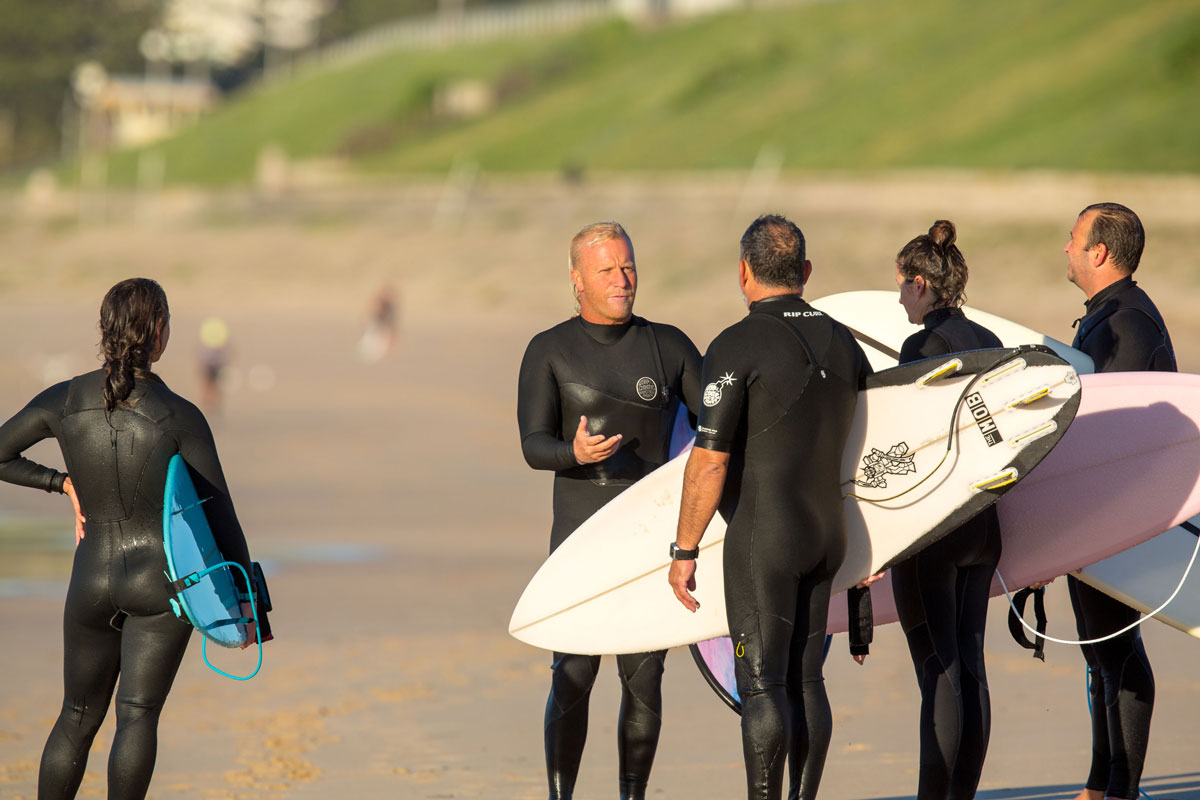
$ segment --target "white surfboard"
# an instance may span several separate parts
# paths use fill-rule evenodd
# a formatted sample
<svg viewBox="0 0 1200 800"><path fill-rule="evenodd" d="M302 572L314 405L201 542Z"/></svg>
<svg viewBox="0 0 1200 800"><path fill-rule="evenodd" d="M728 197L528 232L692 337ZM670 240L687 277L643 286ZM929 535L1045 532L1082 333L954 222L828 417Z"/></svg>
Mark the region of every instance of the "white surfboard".
<svg viewBox="0 0 1200 800"><path fill-rule="evenodd" d="M1073 368L1044 350L1007 351L993 350L919 362L876 374L860 397L842 468L848 543L847 557L834 581L835 590L844 589L939 538L994 501L1041 460L1069 425L1079 404L1079 383ZM718 515L707 529L697 566L699 612L693 614L679 605L666 582L669 543L674 540L686 453L636 483L586 521L544 562L518 602L508 629L517 638L545 649L588 654L643 652L726 635L722 559L725 523Z"/></svg>
<svg viewBox="0 0 1200 800"><path fill-rule="evenodd" d="M1154 610L1170 596L1195 550L1197 534L1179 525L1133 548L1072 573L1086 583L1144 613ZM813 305L854 330L877 369L894 365L902 342L919 328L909 322L896 292L878 291L858 291L832 295L813 301ZM1024 326L971 307L963 307L967 317L993 331L1007 348L1030 343L1043 344L1071 363L1079 374L1093 373L1093 363L1089 357L1065 344ZM1200 639L1200 571L1194 568L1177 597L1155 618ZM1200 515L1185 524L1200 529Z"/></svg>
<svg viewBox="0 0 1200 800"><path fill-rule="evenodd" d="M880 291L856 291L831 295L812 301L812 305L826 313L851 329L864 348L875 369L886 369L896 365L899 357L899 350L905 339L921 328L909 322L906 312L900 303L898 292ZM1073 366L1078 374L1094 373L1092 358L1058 340L1003 318L965 305L963 310L967 317L994 332L1005 347L1035 344L1047 347Z"/></svg>

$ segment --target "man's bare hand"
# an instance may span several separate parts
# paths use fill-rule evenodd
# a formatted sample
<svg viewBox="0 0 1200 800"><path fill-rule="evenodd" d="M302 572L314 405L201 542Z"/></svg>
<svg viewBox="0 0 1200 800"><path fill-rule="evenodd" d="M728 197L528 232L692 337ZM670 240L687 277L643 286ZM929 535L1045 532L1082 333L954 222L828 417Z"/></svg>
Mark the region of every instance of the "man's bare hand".
<svg viewBox="0 0 1200 800"><path fill-rule="evenodd" d="M602 434L590 435L587 429L587 416L581 416L573 443L573 448L576 461L580 464L597 463L605 460L613 455L619 448L622 438L620 434L606 438Z"/></svg>
<svg viewBox="0 0 1200 800"><path fill-rule="evenodd" d="M883 578L886 573L886 570L870 576L857 584L856 588L864 589L869 587Z"/></svg>
<svg viewBox="0 0 1200 800"><path fill-rule="evenodd" d="M258 635L256 623L252 621L245 624L245 628L247 635L246 641L240 647L240 649L245 649L255 644L258 644ZM242 602L240 605L240 610L243 617L253 620L254 608L250 603Z"/></svg>
<svg viewBox="0 0 1200 800"><path fill-rule="evenodd" d="M81 507L70 477L68 477L64 480L63 487L64 493L68 496L72 503L75 515L75 538L76 546L78 546L85 535L84 528L85 518L81 511Z"/></svg>
<svg viewBox="0 0 1200 800"><path fill-rule="evenodd" d="M668 580L677 598L687 609L693 612L697 611L700 605L690 592L695 590L696 586L695 576L696 560L673 560L669 570Z"/></svg>

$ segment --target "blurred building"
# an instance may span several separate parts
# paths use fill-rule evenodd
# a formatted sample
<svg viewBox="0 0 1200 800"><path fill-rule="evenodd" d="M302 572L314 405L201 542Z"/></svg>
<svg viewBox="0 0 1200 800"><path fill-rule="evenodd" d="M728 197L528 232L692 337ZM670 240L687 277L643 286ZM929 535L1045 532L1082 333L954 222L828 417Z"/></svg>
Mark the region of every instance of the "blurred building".
<svg viewBox="0 0 1200 800"><path fill-rule="evenodd" d="M91 143L105 147L122 147L144 145L163 138L192 123L217 105L219 95L215 87L206 80L170 77L148 78L129 76L113 76L97 89L88 108L93 134L98 140Z"/></svg>

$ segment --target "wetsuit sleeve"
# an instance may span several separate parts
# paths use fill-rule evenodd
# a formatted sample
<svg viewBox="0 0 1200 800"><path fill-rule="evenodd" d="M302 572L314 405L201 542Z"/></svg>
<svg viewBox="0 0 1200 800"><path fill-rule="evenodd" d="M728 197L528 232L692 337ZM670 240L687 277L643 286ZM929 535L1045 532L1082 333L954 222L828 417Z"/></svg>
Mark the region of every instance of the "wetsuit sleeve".
<svg viewBox="0 0 1200 800"><path fill-rule="evenodd" d="M245 536L238 520L218 456L211 429L199 410L193 408L184 426L176 431L180 453L187 464L198 494L202 498L209 498L203 507L217 545L224 557L240 564L250 573L251 563ZM247 591L241 573L235 570L236 579L242 591Z"/></svg>
<svg viewBox="0 0 1200 800"><path fill-rule="evenodd" d="M29 404L0 427L0 480L18 485L41 489L45 491L62 493L66 474L24 458L21 454L35 443L54 436L51 421L60 419L65 402L68 383L61 383L47 389L32 400Z"/></svg>
<svg viewBox="0 0 1200 800"><path fill-rule="evenodd" d="M869 359L857 341L853 342L858 351L860 361L859 365L860 367L857 387L859 391L864 391L867 387L867 378L874 373L874 369L871 364Z"/></svg>
<svg viewBox="0 0 1200 800"><path fill-rule="evenodd" d="M693 423L697 421L702 404L702 359L698 350L692 342L685 337L687 347L684 357L684 367L681 379L681 387L683 402L694 418Z"/></svg>
<svg viewBox="0 0 1200 800"><path fill-rule="evenodd" d="M1153 370L1172 371L1173 355L1160 328L1150 316L1135 308L1122 308L1111 314L1083 343L1082 351L1093 358L1096 372L1149 371Z"/></svg>
<svg viewBox="0 0 1200 800"><path fill-rule="evenodd" d="M738 345L745 329L736 326L722 333L710 346L703 360L701 382L704 387L695 443L696 447L727 453L731 452L740 422L745 401L748 378L745 362L746 347Z"/></svg>
<svg viewBox="0 0 1200 800"><path fill-rule="evenodd" d="M927 358L949 354L951 350L948 342L934 331L922 330L908 337L902 345L898 362L900 364L905 364Z"/></svg>
<svg viewBox="0 0 1200 800"><path fill-rule="evenodd" d="M517 412L523 457L531 468L560 471L578 466L574 454L573 443L561 440L558 434L561 425L558 386L548 354L541 344L541 337L535 337L526 350L519 372Z"/></svg>
<svg viewBox="0 0 1200 800"><path fill-rule="evenodd" d="M689 337L680 330L672 326L663 326L669 333L673 360L677 359L680 366L680 390L683 403L691 413L693 425L698 417L702 402L701 380L702 358L698 350Z"/></svg>

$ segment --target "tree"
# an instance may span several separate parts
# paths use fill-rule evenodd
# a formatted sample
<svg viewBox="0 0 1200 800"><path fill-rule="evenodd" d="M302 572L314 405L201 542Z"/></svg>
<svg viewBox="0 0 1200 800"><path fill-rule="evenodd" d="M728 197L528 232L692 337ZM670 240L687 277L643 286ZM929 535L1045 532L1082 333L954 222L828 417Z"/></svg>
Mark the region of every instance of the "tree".
<svg viewBox="0 0 1200 800"><path fill-rule="evenodd" d="M59 153L61 117L73 70L82 60L96 60L112 72L141 72L143 62L137 46L140 36L153 23L160 9L156 0L5 0L0 3L0 119L10 119L12 132L7 153L0 135L0 169L52 158Z"/></svg>

